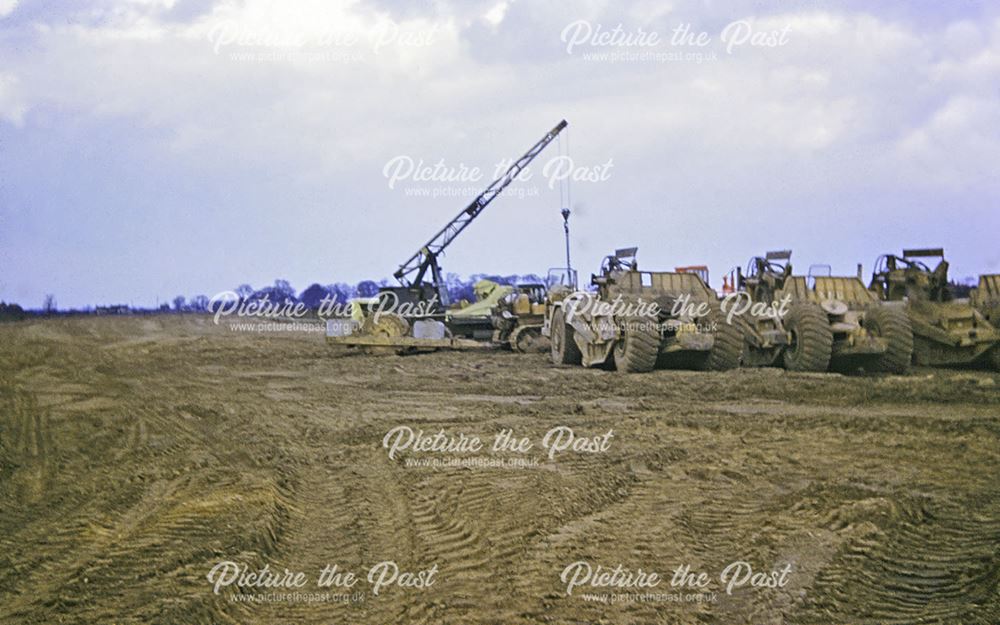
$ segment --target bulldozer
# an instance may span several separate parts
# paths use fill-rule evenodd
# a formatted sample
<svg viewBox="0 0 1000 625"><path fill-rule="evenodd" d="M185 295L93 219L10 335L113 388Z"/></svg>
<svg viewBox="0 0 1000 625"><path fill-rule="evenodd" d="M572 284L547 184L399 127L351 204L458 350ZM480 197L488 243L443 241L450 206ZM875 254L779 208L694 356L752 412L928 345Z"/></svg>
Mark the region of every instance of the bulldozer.
<svg viewBox="0 0 1000 625"><path fill-rule="evenodd" d="M491 312L494 329L492 341L495 345L507 346L513 351L524 353L533 353L549 351L550 343L548 337L541 335L551 290L561 291L576 283L576 271L570 268L551 268L544 283L527 283L518 285L505 297L498 302Z"/></svg>
<svg viewBox="0 0 1000 625"><path fill-rule="evenodd" d="M970 302L995 328L1000 328L1000 274L986 274L979 277L978 286L970 291Z"/></svg>
<svg viewBox="0 0 1000 625"><path fill-rule="evenodd" d="M781 366L792 371L852 371L857 370L905 373L910 366L913 338L909 320L902 307L879 302L857 276L832 277L829 265L814 265L805 276L793 276L790 250L768 252L749 261L746 271L737 270L737 292L727 297L726 309L741 312L747 326L743 363L748 366Z"/></svg>
<svg viewBox="0 0 1000 625"><path fill-rule="evenodd" d="M542 334L550 339L550 354L554 364L607 368L629 373L647 372L657 368L690 368L706 370L724 370L739 367L743 338L740 327L725 322L715 294L696 273L640 271L635 258L638 248L624 248L603 259L599 274L592 275L591 284L596 291L578 291L563 287L551 288Z"/></svg>
<svg viewBox="0 0 1000 625"><path fill-rule="evenodd" d="M914 361L920 365L943 366L958 366L984 364L1000 371L1000 333L972 303L969 299L955 299L948 283L949 263L945 260L943 248L905 249L902 255L884 254L876 260L869 289L881 299L892 302L903 302L912 324L914 337ZM932 270L922 258L939 258L937 265ZM976 301L985 300L989 290L976 293Z"/></svg>
<svg viewBox="0 0 1000 625"><path fill-rule="evenodd" d="M476 301L469 303L465 301L445 311L445 323L453 334L467 338L479 340L488 340L494 335L493 322L493 317L498 306L513 295L517 287L502 284L486 279L481 279L472 286Z"/></svg>

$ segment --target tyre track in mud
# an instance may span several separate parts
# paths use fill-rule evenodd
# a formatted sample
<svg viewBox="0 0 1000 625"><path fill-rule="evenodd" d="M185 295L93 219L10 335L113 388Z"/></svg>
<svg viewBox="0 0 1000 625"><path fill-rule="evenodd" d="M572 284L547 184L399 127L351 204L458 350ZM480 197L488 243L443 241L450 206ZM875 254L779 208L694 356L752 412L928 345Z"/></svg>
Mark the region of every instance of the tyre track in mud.
<svg viewBox="0 0 1000 625"><path fill-rule="evenodd" d="M389 460L385 450L378 448L368 460L369 466L385 472L374 484L392 484L393 488L376 499L386 508L397 497L406 503L405 509L397 506L392 519L395 533L406 537L405 541L397 539L393 546L396 557L410 560L415 568L438 565L441 586L415 597L405 611L374 612L407 622L448 623L465 622L486 610L493 613L504 608L515 590L509 571L530 552L525 536L540 533L537 527L553 526L568 514L585 514L602 503L582 490L577 502L569 507L555 495L557 488L547 482L551 469L503 469L406 467L403 459ZM502 427L487 422L421 421L420 425L428 431L443 429L459 430L487 438ZM525 509L524 501L533 496L551 500L559 510L558 515L543 507L533 510ZM587 467L583 462L570 479L577 480ZM466 397L470 408L479 403L478 396ZM369 440L380 441L384 430ZM562 507L580 510L575 512L564 511ZM396 423L386 421L385 430ZM381 598L371 604L382 605Z"/></svg>
<svg viewBox="0 0 1000 625"><path fill-rule="evenodd" d="M994 477L1000 472L1000 404L986 374L919 372L912 378L790 375L766 370L713 374L665 371L637 377L549 366L542 357L507 354L437 354L408 358L340 358L310 339L220 336L170 317L152 324L147 320L60 320L0 345L0 377L25 394L18 409L5 408L1 446L0 621L163 623L356 623L585 622L825 623L1000 622L997 598L1000 514ZM742 589L713 603L595 605L566 595L558 575L567 564L579 560L669 574L680 563L713 573L732 560L745 559L766 569L787 562L796 568L787 589ZM504 427L537 441L553 425L568 425L587 435L616 430L611 452L592 456L565 454L529 469L408 467L387 457L380 441L389 428L401 424L490 437ZM424 592L393 588L357 604L239 603L213 593L205 574L224 559L315 573L328 563L363 574L374 563L389 559L410 570L439 564L438 583ZM44 466L34 497L22 486L36 466Z"/></svg>
<svg viewBox="0 0 1000 625"><path fill-rule="evenodd" d="M12 584L15 595L4 602L5 613L24 622L46 621L38 615L52 609L70 610L84 623L127 613L141 620L173 614L179 619L201 614L207 619L218 612L211 605L191 611L207 603L203 597L184 596L182 585L173 589L181 594L166 605L150 606L147 598L160 592L161 577L191 579L190 571L218 552L249 549L267 556L280 529L281 506L268 480L246 480L212 466L212 458L198 446L197 430L144 406L135 406L129 419L110 418L109 422L125 423L108 451L107 475L98 489L76 490L72 484L72 469L62 469L70 484L48 489L43 495L62 504L55 527L38 524L22 524L9 531L9 552L21 565ZM239 535L227 534L225 521L230 515L242 513L255 528ZM123 602L118 596L125 590L132 599ZM94 470L94 457L86 467Z"/></svg>
<svg viewBox="0 0 1000 625"><path fill-rule="evenodd" d="M994 503L989 513L974 512L967 508L934 509L921 506L899 512L899 517L890 531L877 532L851 543L817 579L817 598L807 603L804 622L821 620L821 615L863 612L868 622L909 624L920 619L932 622L993 623L998 612L997 588L1000 581L1000 565L997 561L1000 538L1000 515Z"/></svg>
<svg viewBox="0 0 1000 625"><path fill-rule="evenodd" d="M280 505L272 498L268 480L246 480L216 466L208 436L215 429L200 422L213 414L196 405L194 413L175 403L175 389L166 389L169 397L154 401L155 389L162 386L155 377L145 381L146 400L112 410L88 407L95 402L48 401L64 444L44 496L48 510L39 506L22 508L24 521L5 515L4 551L15 562L0 612L21 622L51 622L41 615L51 610L68 611L81 623L117 618L129 621L211 619L217 612L203 594L185 596L181 583L171 589L176 595L159 605L149 603L149 597L162 593L162 577L191 582L191 570L208 561L210 554L249 548L266 554L280 523ZM87 379L87 368L76 368L77 354L69 353L66 377L73 380L74 392L91 395L99 380ZM233 536L224 520L245 510L247 520L256 529ZM79 481L89 473L102 475L98 484ZM50 513L51 524L38 522ZM46 368L46 377L52 381L52 368ZM0 479L4 492L10 482ZM192 380L191 389L201 386ZM14 470L15 479L23 467Z"/></svg>

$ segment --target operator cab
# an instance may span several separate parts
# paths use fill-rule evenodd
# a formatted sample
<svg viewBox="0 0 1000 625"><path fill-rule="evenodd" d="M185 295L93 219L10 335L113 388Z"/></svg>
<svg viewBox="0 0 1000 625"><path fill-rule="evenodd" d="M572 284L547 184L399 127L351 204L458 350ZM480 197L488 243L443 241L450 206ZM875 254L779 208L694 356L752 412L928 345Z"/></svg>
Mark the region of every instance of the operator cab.
<svg viewBox="0 0 1000 625"><path fill-rule="evenodd" d="M791 250L767 251L763 257L758 256L751 258L748 262L745 274L737 267L737 289L748 292L753 300L768 302L773 301L775 293L784 288L785 282L792 273L792 267L790 262Z"/></svg>
<svg viewBox="0 0 1000 625"><path fill-rule="evenodd" d="M632 271L638 271L636 256L638 247L625 248L617 249L613 255L606 256L603 260L600 267L600 275L592 274L591 280L591 284L600 288L614 282L614 274L617 274Z"/></svg>
<svg viewBox="0 0 1000 625"><path fill-rule="evenodd" d="M872 280L868 288L875 291L885 300L901 300L905 298L913 300L925 300L942 302L952 300L952 295L947 285L948 280L947 275L949 264L944 258L943 248L904 250L902 256L887 254L878 257L875 263ZM937 266L932 270L918 258L940 258Z"/></svg>

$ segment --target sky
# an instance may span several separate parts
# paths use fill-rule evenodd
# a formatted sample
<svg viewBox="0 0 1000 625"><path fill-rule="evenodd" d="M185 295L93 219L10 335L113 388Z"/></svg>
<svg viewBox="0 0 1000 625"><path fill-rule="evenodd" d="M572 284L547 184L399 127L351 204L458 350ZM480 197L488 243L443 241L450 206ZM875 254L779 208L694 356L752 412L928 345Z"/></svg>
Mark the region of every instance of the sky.
<svg viewBox="0 0 1000 625"><path fill-rule="evenodd" d="M35 308L51 293L62 308L117 303L150 306L177 296L210 295L247 283L259 288L285 278L295 287L386 278L493 179L497 168L519 156L563 118L569 128L451 246L440 262L447 273L541 274L564 263L561 205L569 203L573 265L587 277L614 248L639 246L639 266L650 271L707 263L717 288L722 274L769 249L792 249L796 270L828 263L836 274L851 275L862 262L867 276L877 255L910 247L944 246L955 279L1000 270L1000 9L989 3L657 0L557 2L497 0L329 2L147 0L0 0L0 299Z"/></svg>

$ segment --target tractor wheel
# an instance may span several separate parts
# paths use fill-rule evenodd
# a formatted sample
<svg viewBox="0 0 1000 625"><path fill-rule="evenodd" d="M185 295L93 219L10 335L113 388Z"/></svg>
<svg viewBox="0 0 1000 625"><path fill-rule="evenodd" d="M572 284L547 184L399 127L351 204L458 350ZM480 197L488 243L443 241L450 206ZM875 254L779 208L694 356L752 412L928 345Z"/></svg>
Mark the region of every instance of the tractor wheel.
<svg viewBox="0 0 1000 625"><path fill-rule="evenodd" d="M631 317L623 320L624 324L621 337L614 347L614 363L617 371L628 373L644 373L654 369L659 352L660 340L660 331L658 326L652 318L646 317Z"/></svg>
<svg viewBox="0 0 1000 625"><path fill-rule="evenodd" d="M560 365L577 365L582 363L582 355L579 348L574 339L574 332L572 326L566 323L562 309L556 309L552 315L550 338L552 363Z"/></svg>
<svg viewBox="0 0 1000 625"><path fill-rule="evenodd" d="M740 365L746 339L746 321L739 315L734 316L732 323L729 323L719 307L714 305L712 312L706 318L707 323L714 324L712 330L714 337L714 344L704 364L704 370L723 371L738 368Z"/></svg>
<svg viewBox="0 0 1000 625"><path fill-rule="evenodd" d="M548 340L541 335L541 327L537 325L525 326L518 325L511 333L509 339L509 343L512 350L521 353L543 353L550 347Z"/></svg>
<svg viewBox="0 0 1000 625"><path fill-rule="evenodd" d="M885 306L877 305L868 309L864 319L864 327L871 334L887 341L887 350L879 359L876 365L877 370L891 373L902 374L908 372L911 362L914 342L911 323L905 311L901 309Z"/></svg>
<svg viewBox="0 0 1000 625"><path fill-rule="evenodd" d="M791 340L784 353L783 360L786 369L792 371L827 371L830 361L832 352L833 336L826 313L817 305L807 302L800 302L792 306L784 320L786 331L790 334Z"/></svg>

